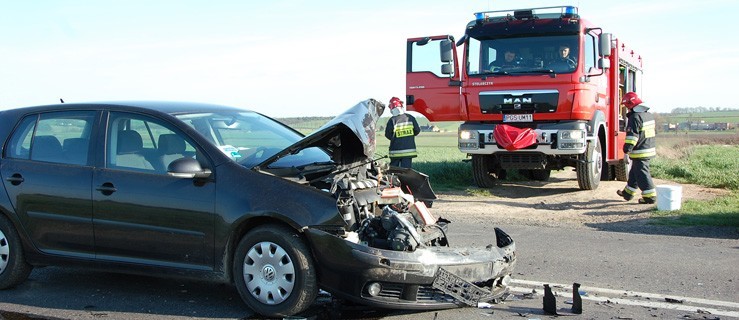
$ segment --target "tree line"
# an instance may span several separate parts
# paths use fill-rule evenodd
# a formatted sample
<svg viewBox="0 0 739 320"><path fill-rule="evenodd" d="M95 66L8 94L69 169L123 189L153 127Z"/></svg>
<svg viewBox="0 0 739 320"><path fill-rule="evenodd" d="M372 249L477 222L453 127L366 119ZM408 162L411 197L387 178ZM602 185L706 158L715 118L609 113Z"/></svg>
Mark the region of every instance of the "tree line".
<svg viewBox="0 0 739 320"><path fill-rule="evenodd" d="M712 112L731 111L735 111L739 110L735 108L721 107L704 107L701 106L697 107L689 107L673 108L671 111L672 114L678 114L697 113Z"/></svg>

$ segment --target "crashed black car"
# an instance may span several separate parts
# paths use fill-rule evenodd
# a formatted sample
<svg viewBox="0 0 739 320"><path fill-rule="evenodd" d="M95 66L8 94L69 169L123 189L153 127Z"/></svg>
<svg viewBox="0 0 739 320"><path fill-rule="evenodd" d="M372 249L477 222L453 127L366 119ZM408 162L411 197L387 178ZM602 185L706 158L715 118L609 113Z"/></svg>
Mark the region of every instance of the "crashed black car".
<svg viewBox="0 0 739 320"><path fill-rule="evenodd" d="M516 260L514 241L499 228L490 238L490 246L478 248L452 248L448 244L449 221L432 215L425 204L436 198L425 176L413 170L390 167L375 158L375 125L385 106L371 98L354 106L307 137L261 114L229 107L189 103L137 102L81 103L22 108L0 112L1 173L4 192L0 198L0 290L23 284L34 266L71 264L119 272L203 278L234 284L246 304L256 312L270 317L297 314L312 304L321 288L337 297L376 307L412 309L440 309L492 300L504 295Z"/></svg>

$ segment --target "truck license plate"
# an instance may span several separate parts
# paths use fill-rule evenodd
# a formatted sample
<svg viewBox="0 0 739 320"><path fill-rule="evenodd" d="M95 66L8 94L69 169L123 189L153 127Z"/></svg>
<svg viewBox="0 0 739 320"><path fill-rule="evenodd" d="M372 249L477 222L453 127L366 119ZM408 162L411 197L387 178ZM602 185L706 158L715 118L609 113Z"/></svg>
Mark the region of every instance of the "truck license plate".
<svg viewBox="0 0 739 320"><path fill-rule="evenodd" d="M532 122L533 120L533 114L504 114L503 117L503 122Z"/></svg>

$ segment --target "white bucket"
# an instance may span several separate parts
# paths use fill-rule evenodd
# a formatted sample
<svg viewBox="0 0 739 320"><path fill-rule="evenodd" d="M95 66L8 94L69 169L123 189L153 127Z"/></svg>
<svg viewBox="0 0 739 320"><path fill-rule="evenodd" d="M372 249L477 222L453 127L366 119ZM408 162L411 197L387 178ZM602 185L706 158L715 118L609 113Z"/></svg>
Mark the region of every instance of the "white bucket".
<svg viewBox="0 0 739 320"><path fill-rule="evenodd" d="M657 201L657 209L661 211L666 211L679 210L681 206L682 186L666 185L656 185Z"/></svg>

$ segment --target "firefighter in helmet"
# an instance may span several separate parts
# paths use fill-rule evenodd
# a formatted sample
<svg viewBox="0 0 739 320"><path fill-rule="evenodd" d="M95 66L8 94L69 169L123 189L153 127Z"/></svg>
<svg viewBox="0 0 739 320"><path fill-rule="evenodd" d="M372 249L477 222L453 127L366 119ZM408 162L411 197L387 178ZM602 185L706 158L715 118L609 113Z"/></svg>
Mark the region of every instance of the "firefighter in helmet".
<svg viewBox="0 0 739 320"><path fill-rule="evenodd" d="M642 101L635 92L627 92L623 98L622 103L629 111L627 114L627 133L623 149L624 153L631 159L632 163L626 187L622 190L618 190L617 194L628 201L632 199L636 193L637 189L641 189L642 197L638 203L651 204L655 203L656 191L650 174L649 161L656 156L655 141L655 121L653 115L648 112L649 108L642 104Z"/></svg>
<svg viewBox="0 0 739 320"><path fill-rule="evenodd" d="M400 167L411 168L412 158L417 156L415 140L415 136L419 134L421 130L417 122L413 116L405 113L403 103L399 98L394 97L389 101L389 106L392 116L388 121L385 130L385 137L390 140L389 151L389 156L391 160L390 165Z"/></svg>

